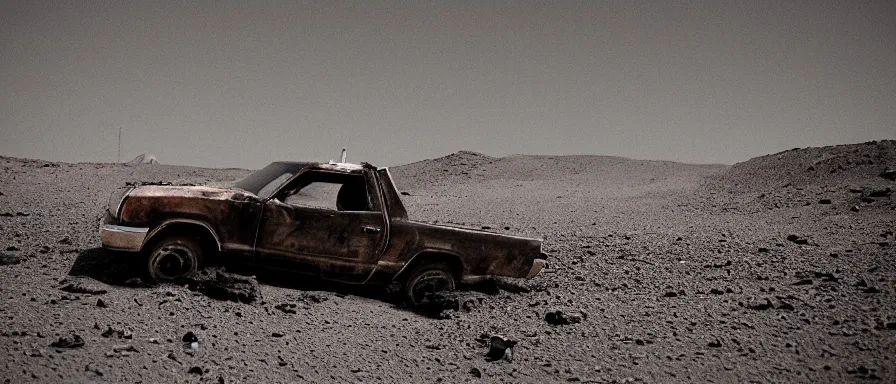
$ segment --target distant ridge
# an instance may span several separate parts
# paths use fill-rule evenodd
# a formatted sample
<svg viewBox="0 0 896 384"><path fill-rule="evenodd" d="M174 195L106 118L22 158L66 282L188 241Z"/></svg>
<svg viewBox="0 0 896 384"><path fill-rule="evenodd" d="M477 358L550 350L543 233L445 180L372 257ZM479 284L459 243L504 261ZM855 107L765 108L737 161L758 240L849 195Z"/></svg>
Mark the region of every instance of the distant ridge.
<svg viewBox="0 0 896 384"><path fill-rule="evenodd" d="M733 192L763 192L787 186L831 185L835 184L864 183L870 180L885 182L880 176L884 171L896 169L896 140L882 140L862 143L819 147L797 148L773 154L757 157L734 165L714 178L712 185Z"/></svg>

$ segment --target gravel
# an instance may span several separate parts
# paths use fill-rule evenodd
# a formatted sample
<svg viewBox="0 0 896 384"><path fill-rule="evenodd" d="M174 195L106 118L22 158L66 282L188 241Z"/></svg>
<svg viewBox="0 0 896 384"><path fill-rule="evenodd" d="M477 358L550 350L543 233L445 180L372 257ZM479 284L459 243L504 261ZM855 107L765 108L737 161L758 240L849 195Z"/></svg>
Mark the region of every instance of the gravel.
<svg viewBox="0 0 896 384"><path fill-rule="evenodd" d="M896 219L891 169L896 168L896 142L882 141L844 146L801 149L761 157L732 166L683 164L599 156L514 156L495 158L466 151L391 169L412 218L509 234L544 238L550 268L508 292L496 283L443 300L437 317L412 311L364 288L332 286L289 287L215 275L199 282L155 286L143 284L126 264L129 254L111 254L98 249L97 223L113 188L129 182L160 181L225 186L249 173L245 170L152 165L70 164L0 157L0 235L0 266L0 382L309 382L645 382L846 382L856 380L896 381L896 317L896 271L891 246ZM240 285L235 293L199 285L220 283ZM554 319L567 318L568 324L549 325L547 313ZM489 335L500 335L504 343L490 344Z"/></svg>

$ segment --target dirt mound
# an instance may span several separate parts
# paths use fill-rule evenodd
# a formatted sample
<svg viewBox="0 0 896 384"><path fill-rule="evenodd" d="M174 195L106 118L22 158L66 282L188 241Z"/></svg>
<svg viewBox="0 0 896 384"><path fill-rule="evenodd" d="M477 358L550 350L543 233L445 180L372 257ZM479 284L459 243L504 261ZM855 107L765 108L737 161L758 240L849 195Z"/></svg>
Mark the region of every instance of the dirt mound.
<svg viewBox="0 0 896 384"><path fill-rule="evenodd" d="M856 144L795 149L755 158L734 165L716 177L710 185L718 189L736 193L755 192L765 192L787 187L832 186L854 184L872 187L883 186L889 181L881 175L886 175L888 170L896 169L896 140L885 140Z"/></svg>

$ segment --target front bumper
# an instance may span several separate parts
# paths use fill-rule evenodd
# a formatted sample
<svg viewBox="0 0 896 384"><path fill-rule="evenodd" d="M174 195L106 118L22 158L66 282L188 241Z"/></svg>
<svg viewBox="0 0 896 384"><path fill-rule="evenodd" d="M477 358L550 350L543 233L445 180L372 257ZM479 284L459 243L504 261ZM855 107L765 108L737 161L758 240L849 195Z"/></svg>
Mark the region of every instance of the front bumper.
<svg viewBox="0 0 896 384"><path fill-rule="evenodd" d="M100 236L103 247L108 249L122 251L137 251L141 250L144 241L147 235L149 228L132 227L117 225L106 223L101 223L100 228Z"/></svg>
<svg viewBox="0 0 896 384"><path fill-rule="evenodd" d="M527 279L532 278L536 276L543 270L546 265L546 260L542 259L535 259L531 268L529 272L526 277Z"/></svg>

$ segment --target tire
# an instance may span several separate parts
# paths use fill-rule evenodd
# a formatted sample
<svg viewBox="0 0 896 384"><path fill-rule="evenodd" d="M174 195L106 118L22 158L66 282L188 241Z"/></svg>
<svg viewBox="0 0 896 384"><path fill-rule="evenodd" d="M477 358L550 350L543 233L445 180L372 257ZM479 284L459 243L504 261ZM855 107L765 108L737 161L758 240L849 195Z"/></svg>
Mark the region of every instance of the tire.
<svg viewBox="0 0 896 384"><path fill-rule="evenodd" d="M202 249L198 238L182 236L167 236L157 241L150 247L145 259L145 276L149 282L169 282L189 277L197 272L202 258Z"/></svg>
<svg viewBox="0 0 896 384"><path fill-rule="evenodd" d="M455 288L455 280L453 275L451 266L445 262L427 262L419 265L413 268L404 281L402 285L402 293L407 304L413 307L420 305L427 293L447 291L453 291Z"/></svg>

